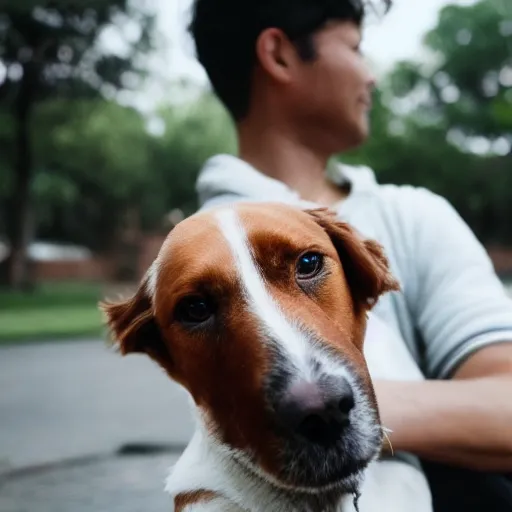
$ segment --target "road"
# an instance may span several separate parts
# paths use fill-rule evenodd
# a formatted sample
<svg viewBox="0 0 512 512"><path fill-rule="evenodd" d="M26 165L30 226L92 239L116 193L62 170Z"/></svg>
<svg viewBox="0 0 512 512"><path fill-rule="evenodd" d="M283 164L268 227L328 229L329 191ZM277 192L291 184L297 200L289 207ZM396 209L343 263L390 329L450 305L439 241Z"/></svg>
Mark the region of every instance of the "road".
<svg viewBox="0 0 512 512"><path fill-rule="evenodd" d="M3 481L0 476L0 511L5 512L169 512L173 510L170 497L164 492L163 480L176 457L169 454L162 454L148 457L109 457L85 463L66 465L16 476Z"/></svg>
<svg viewBox="0 0 512 512"><path fill-rule="evenodd" d="M104 511L114 512L167 511L172 509L168 498L163 491L163 480L192 433L192 424L187 395L167 378L160 369L145 356L135 355L123 358L109 350L102 341L92 341L16 346L0 349L0 511L5 512L91 512ZM167 451L157 451L144 455L115 455L120 448L134 443L154 445L164 444Z"/></svg>
<svg viewBox="0 0 512 512"><path fill-rule="evenodd" d="M115 452L122 444L138 442L186 444L192 432L192 423L186 394L172 382L156 365L143 355L131 355L124 358L112 352L101 340L63 343L16 346L0 349L0 469L16 469L85 455Z"/></svg>

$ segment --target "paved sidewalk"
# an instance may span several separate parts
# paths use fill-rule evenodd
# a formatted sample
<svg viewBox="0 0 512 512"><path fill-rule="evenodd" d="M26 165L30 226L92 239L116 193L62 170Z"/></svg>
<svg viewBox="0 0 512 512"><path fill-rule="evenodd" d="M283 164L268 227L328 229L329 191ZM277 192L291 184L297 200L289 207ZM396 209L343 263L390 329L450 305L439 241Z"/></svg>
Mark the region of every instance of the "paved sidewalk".
<svg viewBox="0 0 512 512"><path fill-rule="evenodd" d="M192 433L193 426L188 408L187 395L144 355L132 355L124 358L113 352L101 341L92 341L16 346L0 349L0 472L34 465L51 463L60 460L94 454L113 453L122 445L128 443L172 443L182 447L187 443Z"/></svg>
<svg viewBox="0 0 512 512"><path fill-rule="evenodd" d="M110 458L74 466L66 466L9 479L0 484L0 511L5 512L165 512L173 510L170 497L164 492L164 480L168 472L168 468L174 463L175 457L170 454L164 454L159 456Z"/></svg>

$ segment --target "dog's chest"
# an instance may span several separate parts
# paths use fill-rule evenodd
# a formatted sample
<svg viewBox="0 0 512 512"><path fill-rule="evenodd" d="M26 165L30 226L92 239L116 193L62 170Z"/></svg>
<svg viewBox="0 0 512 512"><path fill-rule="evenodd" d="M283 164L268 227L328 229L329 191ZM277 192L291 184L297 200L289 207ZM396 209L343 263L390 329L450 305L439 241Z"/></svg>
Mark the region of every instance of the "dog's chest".
<svg viewBox="0 0 512 512"><path fill-rule="evenodd" d="M345 500L343 504L336 500L336 504L318 500L302 500L298 503L291 502L287 503L274 503L273 509L271 504L266 504L257 508L251 507L243 508L235 502L220 498L207 504L198 504L197 507L191 508L186 512L210 512L222 510L224 512L355 512L352 498Z"/></svg>
<svg viewBox="0 0 512 512"><path fill-rule="evenodd" d="M369 315L364 348L364 354L372 379L415 380L421 380L424 378L417 363L408 349L401 336L392 329L378 317L374 314Z"/></svg>

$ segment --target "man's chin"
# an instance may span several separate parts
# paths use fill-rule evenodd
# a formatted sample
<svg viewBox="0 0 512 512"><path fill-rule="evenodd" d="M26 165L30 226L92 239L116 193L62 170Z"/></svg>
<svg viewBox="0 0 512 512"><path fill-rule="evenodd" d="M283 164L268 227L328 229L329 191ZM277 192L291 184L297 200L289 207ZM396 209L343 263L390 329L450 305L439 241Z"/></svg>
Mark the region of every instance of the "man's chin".
<svg viewBox="0 0 512 512"><path fill-rule="evenodd" d="M345 151L356 149L360 146L366 142L370 135L370 125L369 120L365 119L361 119L360 121L354 124L348 134L346 134L344 138L345 144Z"/></svg>
<svg viewBox="0 0 512 512"><path fill-rule="evenodd" d="M371 127L369 118L365 114L364 118L359 125L359 130L358 128L360 144L364 143L369 138L371 130Z"/></svg>

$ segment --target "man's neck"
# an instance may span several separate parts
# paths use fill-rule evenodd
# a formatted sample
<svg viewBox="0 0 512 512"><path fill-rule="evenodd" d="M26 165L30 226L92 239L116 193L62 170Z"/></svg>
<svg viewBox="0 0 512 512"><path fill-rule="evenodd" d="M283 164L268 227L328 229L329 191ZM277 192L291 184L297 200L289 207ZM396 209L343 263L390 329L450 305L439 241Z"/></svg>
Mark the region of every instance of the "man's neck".
<svg viewBox="0 0 512 512"><path fill-rule="evenodd" d="M298 193L305 200L321 203L331 204L344 198L343 192L335 187L327 181L325 171L330 155L313 149L297 138L291 136L281 129L272 127L270 123L266 123L263 129L257 129L252 122L249 128L242 123L238 128L239 142L239 157L264 174L285 184Z"/></svg>

